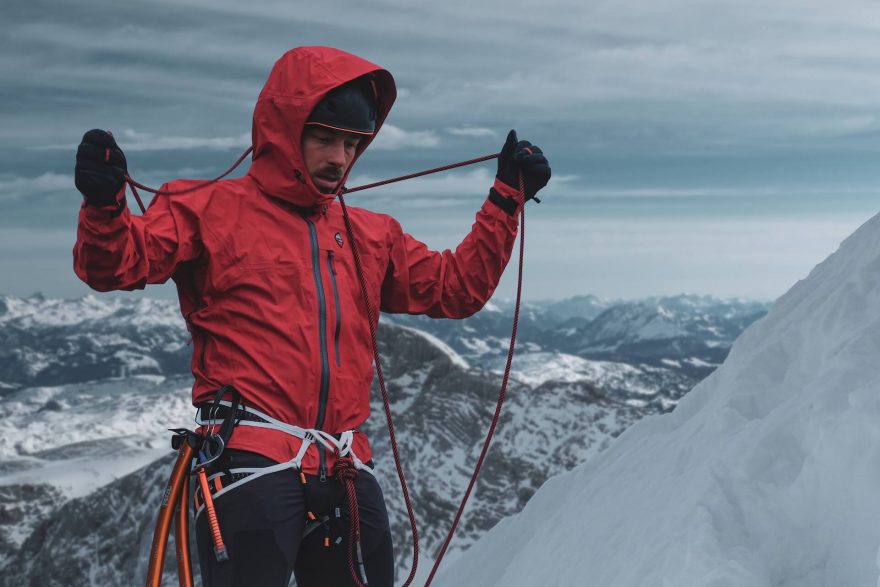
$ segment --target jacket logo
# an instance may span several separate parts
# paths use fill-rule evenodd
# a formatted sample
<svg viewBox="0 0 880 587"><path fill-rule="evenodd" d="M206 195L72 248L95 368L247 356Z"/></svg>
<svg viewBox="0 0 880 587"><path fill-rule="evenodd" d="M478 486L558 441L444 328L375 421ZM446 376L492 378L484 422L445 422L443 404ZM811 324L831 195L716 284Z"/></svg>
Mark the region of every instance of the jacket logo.
<svg viewBox="0 0 880 587"><path fill-rule="evenodd" d="M334 237L335 240L337 244L340 248L343 247L344 242L342 237L340 233L338 232L337 232Z"/></svg>

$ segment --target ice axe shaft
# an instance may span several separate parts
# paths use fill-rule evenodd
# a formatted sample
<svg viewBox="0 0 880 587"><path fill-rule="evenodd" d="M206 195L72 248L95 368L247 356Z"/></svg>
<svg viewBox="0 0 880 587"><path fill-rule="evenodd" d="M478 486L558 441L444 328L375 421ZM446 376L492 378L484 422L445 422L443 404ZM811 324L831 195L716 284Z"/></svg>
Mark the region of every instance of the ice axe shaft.
<svg viewBox="0 0 880 587"><path fill-rule="evenodd" d="M175 523L175 542L177 557L179 587L193 587L193 582L192 567L189 546L189 492L190 478L188 474L183 477L183 485L179 499L179 505L176 512Z"/></svg>
<svg viewBox="0 0 880 587"><path fill-rule="evenodd" d="M188 484L188 479L194 451L188 442L182 442L178 452L178 457L172 471L171 476L164 492L155 528L146 579L145 587L160 587L167 544L172 518L178 507L184 487ZM186 522L178 521L178 534L182 523L186 526ZM180 518L184 517L185 511L181 510ZM191 587L191 581L186 587Z"/></svg>

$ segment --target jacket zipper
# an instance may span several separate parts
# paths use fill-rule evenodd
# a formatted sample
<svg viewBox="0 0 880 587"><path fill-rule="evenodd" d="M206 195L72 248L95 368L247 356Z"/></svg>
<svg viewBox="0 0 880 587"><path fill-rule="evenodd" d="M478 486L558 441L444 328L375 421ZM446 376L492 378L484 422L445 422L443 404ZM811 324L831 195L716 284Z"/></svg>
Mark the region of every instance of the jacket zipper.
<svg viewBox="0 0 880 587"><path fill-rule="evenodd" d="M340 302L336 277L336 272L334 262L334 251L328 251L328 258L327 262L333 288L333 293L335 305L335 309L336 321L334 335L334 345L336 365L340 366L340 360L339 343L342 319Z"/></svg>
<svg viewBox="0 0 880 587"><path fill-rule="evenodd" d="M324 422L329 391L329 378L330 370L329 359L327 355L327 347L326 324L327 318L326 303L320 268L320 259L317 232L314 224L310 219L303 217L309 228L312 253L313 274L315 281L319 314L319 337L321 357L321 374L318 413L315 425L315 430L321 430ZM319 478L321 482L325 482L327 478L326 457L324 448L319 442L318 447L320 464L319 469Z"/></svg>

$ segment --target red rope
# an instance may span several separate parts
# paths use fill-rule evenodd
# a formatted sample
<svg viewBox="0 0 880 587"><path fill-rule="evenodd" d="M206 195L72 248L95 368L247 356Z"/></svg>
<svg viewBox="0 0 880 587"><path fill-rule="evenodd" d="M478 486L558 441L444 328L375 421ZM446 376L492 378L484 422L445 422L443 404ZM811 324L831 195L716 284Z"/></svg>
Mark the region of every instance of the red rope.
<svg viewBox="0 0 880 587"><path fill-rule="evenodd" d="M359 512L355 483L358 473L351 457L339 457L334 464L334 472L338 480L342 482L346 491L349 514L349 538L347 555L350 573L356 587L365 587L366 580L360 538L361 538ZM357 552L358 567L355 566L354 556Z"/></svg>
<svg viewBox="0 0 880 587"><path fill-rule="evenodd" d="M154 194L173 195L178 195L188 193L214 183L224 178L243 162L246 157L253 151L252 145L243 153L229 169L219 176L213 179L200 182L195 185L185 189L175 190L157 190L135 181L127 173L124 180L129 184L141 210L144 214L145 208L136 189L139 188Z"/></svg>
<svg viewBox="0 0 880 587"><path fill-rule="evenodd" d="M446 538L442 546L429 576L426 582L425 587L430 585L450 544L467 502L474 487L498 423L505 396L514 353L520 308L523 277L524 254L525 212L524 181L520 172L520 239L517 290L511 337L506 365L493 418L472 476Z"/></svg>
<svg viewBox="0 0 880 587"><path fill-rule="evenodd" d="M401 181L434 173L472 164L497 158L500 154L492 154L461 162L439 167L394 178L343 190L344 193L350 193Z"/></svg>
<svg viewBox="0 0 880 587"><path fill-rule="evenodd" d="M145 213L145 207L137 191L137 187L152 194L173 195L179 195L191 192L216 182L224 178L243 162L246 157L254 151L252 145L243 153L229 169L219 176L210 180L206 180L188 188L177 190L159 190L149 187L134 180L126 173L125 180L130 186L141 211ZM348 189L343 188L342 193L351 193L430 174L497 158L500 154L492 154L465 161L434 168L427 170Z"/></svg>
<svg viewBox="0 0 880 587"><path fill-rule="evenodd" d="M413 566L403 586L408 587L412 582L417 571L419 549L418 544L418 533L415 516L412 505L399 454L390 406L390 402L386 387L379 354L376 333L376 323L373 318L375 314L369 302L368 292L356 241L344 199L340 193L339 197L346 229L351 245L361 291L367 314L374 362L382 396L384 409L389 432L391 447L399 480L401 485L413 537Z"/></svg>

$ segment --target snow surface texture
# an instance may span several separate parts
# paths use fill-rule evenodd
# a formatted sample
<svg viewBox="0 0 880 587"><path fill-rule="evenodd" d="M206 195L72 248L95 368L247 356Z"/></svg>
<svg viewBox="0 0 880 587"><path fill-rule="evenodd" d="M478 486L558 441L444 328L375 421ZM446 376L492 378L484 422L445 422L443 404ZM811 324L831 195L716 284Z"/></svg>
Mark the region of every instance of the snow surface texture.
<svg viewBox="0 0 880 587"><path fill-rule="evenodd" d="M686 396L672 414L645 418L627 430L609 449L590 462L549 480L517 516L504 520L441 573L434 585L527 586L760 586L788 587L880 585L880 424L880 218L872 218L775 304L768 315L739 337L723 366Z"/></svg>
<svg viewBox="0 0 880 587"><path fill-rule="evenodd" d="M34 529L66 501L87 495L115 480L124 477L171 452L167 427L193 426L189 378L167 378L160 376L138 376L130 379L108 379L100 382L24 389L7 396L0 405L0 568L24 542Z"/></svg>

